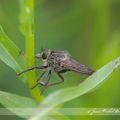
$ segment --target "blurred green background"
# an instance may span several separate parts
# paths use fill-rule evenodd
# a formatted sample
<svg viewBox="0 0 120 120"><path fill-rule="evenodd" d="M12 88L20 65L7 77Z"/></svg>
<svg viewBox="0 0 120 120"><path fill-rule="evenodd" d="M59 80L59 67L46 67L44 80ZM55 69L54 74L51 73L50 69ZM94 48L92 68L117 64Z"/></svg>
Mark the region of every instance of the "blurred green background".
<svg viewBox="0 0 120 120"><path fill-rule="evenodd" d="M120 0L35 0L35 53L39 52L41 48L48 48L54 50L65 50L69 52L72 56L74 58L84 64L96 70L103 66L105 64L112 60L120 55ZM100 86L99 88L92 92L83 96L68 102L64 104L64 107L68 108L76 108L85 107L89 108L98 107L98 108L105 107L107 108L112 107L120 107L120 97L119 93L120 87L120 69L118 69L112 73L112 74L105 83ZM20 32L19 27L19 0L0 0L0 23L7 34L16 44L24 53L24 42L25 44L24 38ZM18 94L28 96L30 96L26 86L19 80L15 72L1 61L0 62L0 90ZM51 88L44 94L46 95L56 90L64 87L76 85L83 81L86 77L78 74L69 72L64 75L66 81L62 84ZM82 119L83 120L107 120L120 119L119 116L69 116L71 119L78 120ZM22 120L22 118L11 116L0 116L0 119L10 120ZM53 78L54 82L57 78L54 74ZM37 65L40 62L36 61Z"/></svg>

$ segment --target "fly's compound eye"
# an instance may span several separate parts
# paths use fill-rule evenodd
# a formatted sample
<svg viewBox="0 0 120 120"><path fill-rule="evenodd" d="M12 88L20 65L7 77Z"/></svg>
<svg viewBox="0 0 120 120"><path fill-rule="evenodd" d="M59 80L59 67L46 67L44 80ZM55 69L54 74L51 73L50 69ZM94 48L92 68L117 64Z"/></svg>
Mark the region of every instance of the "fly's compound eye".
<svg viewBox="0 0 120 120"><path fill-rule="evenodd" d="M42 55L42 59L44 60L47 59L47 56L44 52Z"/></svg>

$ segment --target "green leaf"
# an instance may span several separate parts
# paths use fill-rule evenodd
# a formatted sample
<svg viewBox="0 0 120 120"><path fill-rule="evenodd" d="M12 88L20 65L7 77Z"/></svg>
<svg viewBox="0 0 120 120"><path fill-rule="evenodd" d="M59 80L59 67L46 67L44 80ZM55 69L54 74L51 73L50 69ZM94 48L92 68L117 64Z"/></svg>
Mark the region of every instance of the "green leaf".
<svg viewBox="0 0 120 120"><path fill-rule="evenodd" d="M53 114L55 119L58 120L71 120L66 116L57 111L55 111L54 114ZM46 115L46 117L47 117L47 116ZM52 118L52 117L51 116L51 118Z"/></svg>
<svg viewBox="0 0 120 120"><path fill-rule="evenodd" d="M25 62L22 55L21 56L21 52L20 50L8 37L3 30L1 26L0 27L0 59L6 64L17 72L21 72L22 70L22 66L24 66ZM21 80L25 81L25 77L24 79Z"/></svg>
<svg viewBox="0 0 120 120"><path fill-rule="evenodd" d="M106 80L104 79L107 78L113 71L114 70L120 65L120 57L118 58L104 66L92 75L89 77L87 79L77 86L69 88L65 88L57 91L47 97L40 105L39 115L38 112L34 116L29 119L32 120L36 120L41 119L45 116L47 116L49 112L53 110L56 106L60 104L71 100L76 98L77 97L82 96L82 95L87 93L89 92L100 85L102 83ZM41 108L43 108L42 110L41 112ZM46 108L48 109L43 109Z"/></svg>
<svg viewBox="0 0 120 120"><path fill-rule="evenodd" d="M25 97L9 93L1 91L0 92L0 103L9 110L15 114L21 117L25 118L29 117L27 115L29 114L27 110L24 108L35 108L37 105L34 100L33 100L30 98ZM22 109L17 109L20 108Z"/></svg>

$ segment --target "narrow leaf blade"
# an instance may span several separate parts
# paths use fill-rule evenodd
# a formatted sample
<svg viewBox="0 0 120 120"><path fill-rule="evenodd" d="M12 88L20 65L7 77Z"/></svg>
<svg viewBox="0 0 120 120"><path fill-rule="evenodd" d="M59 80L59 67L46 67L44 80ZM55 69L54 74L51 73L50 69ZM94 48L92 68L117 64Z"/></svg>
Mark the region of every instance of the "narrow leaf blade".
<svg viewBox="0 0 120 120"><path fill-rule="evenodd" d="M26 113L29 111L25 110L25 108L35 108L37 105L33 99L17 95L1 91L0 92L0 102L4 107L12 112L17 115L24 118L25 118L29 117L27 115L30 113ZM19 109L21 110L17 109L17 108L22 108L24 109ZM16 109L14 109L12 108L16 108Z"/></svg>
<svg viewBox="0 0 120 120"><path fill-rule="evenodd" d="M82 96L82 95L87 93L99 86L100 84L104 82L107 77L120 65L120 57L111 62L107 64L100 69L92 75L89 77L87 79L77 86L69 88L65 88L57 91L47 97L40 105L40 109L34 116L29 119L32 120L36 120L41 119L45 116L47 116L50 111L51 111L58 105L71 100L76 98L77 97ZM43 108L42 110L41 112L41 108ZM43 109L46 108L48 109Z"/></svg>
<svg viewBox="0 0 120 120"><path fill-rule="evenodd" d="M19 73L20 72L23 70L23 67L25 63L25 59L24 61L22 54L21 56L21 52L20 50L8 37L3 30L1 26L0 27L0 60L1 60L10 67L14 70ZM24 76L22 80L25 82L25 78L26 80L25 76Z"/></svg>

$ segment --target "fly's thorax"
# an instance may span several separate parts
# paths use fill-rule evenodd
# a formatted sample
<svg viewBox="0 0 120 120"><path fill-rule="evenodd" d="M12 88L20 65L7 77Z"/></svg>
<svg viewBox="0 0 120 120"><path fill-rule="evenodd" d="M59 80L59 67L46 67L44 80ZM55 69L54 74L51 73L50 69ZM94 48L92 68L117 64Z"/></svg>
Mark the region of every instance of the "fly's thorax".
<svg viewBox="0 0 120 120"><path fill-rule="evenodd" d="M49 57L49 59L50 61L59 62L63 61L69 58L68 54L64 53L66 52L60 51L52 51Z"/></svg>
<svg viewBox="0 0 120 120"><path fill-rule="evenodd" d="M60 64L60 62L59 62L55 59L50 59L47 61L47 65L53 69L57 72L61 71L63 68Z"/></svg>
<svg viewBox="0 0 120 120"><path fill-rule="evenodd" d="M48 66L51 66L54 70L58 72L64 69L62 65L61 67L62 64L61 63L67 59L68 59L68 56L63 52L58 52L60 51L56 52L58 51L52 51L49 57L48 58L47 62Z"/></svg>

